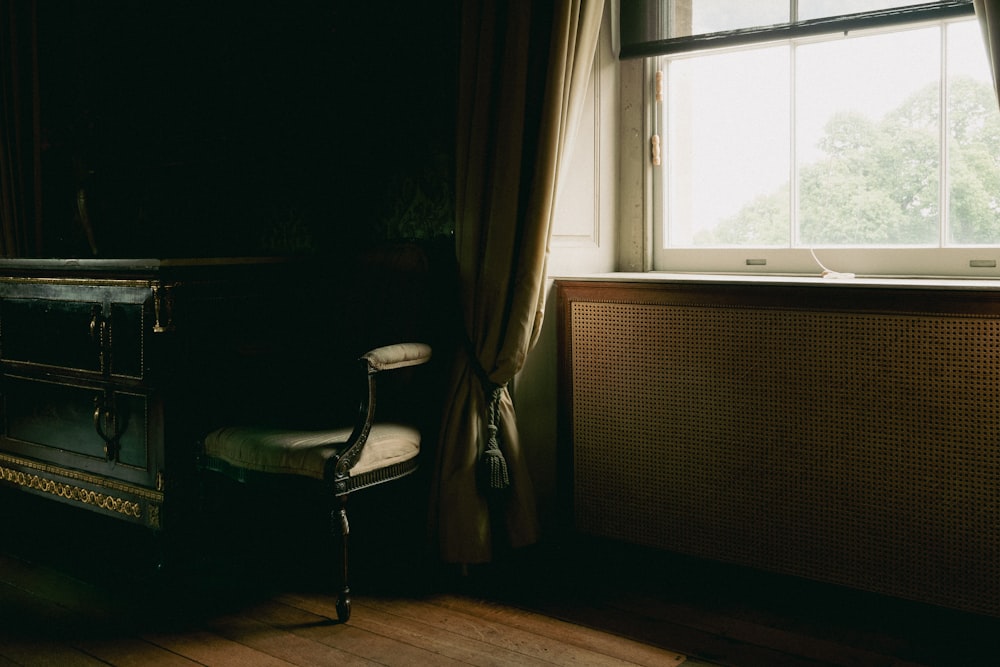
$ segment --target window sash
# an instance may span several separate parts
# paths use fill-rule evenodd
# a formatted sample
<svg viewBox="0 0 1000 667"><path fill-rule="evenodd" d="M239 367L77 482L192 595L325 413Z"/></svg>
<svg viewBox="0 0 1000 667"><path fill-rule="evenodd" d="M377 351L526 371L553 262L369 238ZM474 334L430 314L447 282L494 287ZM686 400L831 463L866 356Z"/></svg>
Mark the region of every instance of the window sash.
<svg viewBox="0 0 1000 667"><path fill-rule="evenodd" d="M935 20L974 15L973 0L942 0L916 5L859 13L725 31L674 37L669 36L668 16L675 0L620 0L621 59L642 58L715 48L723 48L770 41L786 40L870 28L876 28L928 20Z"/></svg>
<svg viewBox="0 0 1000 667"><path fill-rule="evenodd" d="M995 245L970 245L948 241L942 245L874 246L815 246L825 264L835 270L849 270L859 275L912 277L918 275L980 277L1000 275L1000 263ZM665 179L658 176L653 179L653 247L652 270L706 273L750 273L812 275L819 265L806 245L793 244L780 247L753 247L669 246L665 243L667 216L664 193ZM941 214L947 216L947 194L940 204ZM941 21L938 25L945 26L950 21ZM942 44L942 58L946 55ZM941 188L948 182L943 179ZM658 116L660 109L652 112Z"/></svg>

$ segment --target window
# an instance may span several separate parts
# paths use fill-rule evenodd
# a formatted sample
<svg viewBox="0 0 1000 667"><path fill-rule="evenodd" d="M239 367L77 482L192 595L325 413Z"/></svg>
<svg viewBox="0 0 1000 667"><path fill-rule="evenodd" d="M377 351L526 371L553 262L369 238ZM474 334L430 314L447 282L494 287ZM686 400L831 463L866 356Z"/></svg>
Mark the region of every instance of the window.
<svg viewBox="0 0 1000 667"><path fill-rule="evenodd" d="M1000 117L979 25L970 11L955 15L922 11L928 4L858 0L770 0L758 3L693 0L685 12L671 16L672 34L663 44L682 44L682 50L650 59L663 81L664 99L655 104L650 124L662 143L662 163L654 169L654 268L664 270L817 273L820 266L861 275L996 275L1000 256ZM828 33L829 16L846 8L869 11L846 28ZM889 17L875 10L914 4L921 10Z"/></svg>

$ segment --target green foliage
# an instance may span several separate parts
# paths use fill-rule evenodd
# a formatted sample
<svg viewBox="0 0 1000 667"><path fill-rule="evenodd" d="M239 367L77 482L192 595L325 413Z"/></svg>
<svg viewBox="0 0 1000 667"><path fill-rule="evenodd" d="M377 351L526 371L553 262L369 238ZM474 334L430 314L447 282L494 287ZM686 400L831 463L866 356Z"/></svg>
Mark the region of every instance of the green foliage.
<svg viewBox="0 0 1000 667"><path fill-rule="evenodd" d="M388 239L426 239L452 235L454 228L454 190L450 156L445 154L437 154L430 157L427 164L411 173L400 174L388 187L385 199L385 211L378 226L381 237Z"/></svg>
<svg viewBox="0 0 1000 667"><path fill-rule="evenodd" d="M798 197L801 242L808 245L920 245L937 243L940 207L939 182L939 88L934 83L914 94L878 122L853 112L835 113L828 122L819 145L826 155L817 162L800 168ZM992 87L970 79L958 79L951 84L949 117L949 208L952 242L963 244L1000 244L1000 117ZM789 245L789 190L787 184L772 194L761 196L711 230L696 237L697 245Z"/></svg>

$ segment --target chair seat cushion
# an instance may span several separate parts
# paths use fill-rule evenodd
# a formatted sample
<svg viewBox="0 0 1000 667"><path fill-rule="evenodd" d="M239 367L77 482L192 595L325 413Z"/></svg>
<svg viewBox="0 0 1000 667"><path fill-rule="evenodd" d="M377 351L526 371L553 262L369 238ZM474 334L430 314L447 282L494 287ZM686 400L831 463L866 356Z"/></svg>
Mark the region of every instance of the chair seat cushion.
<svg viewBox="0 0 1000 667"><path fill-rule="evenodd" d="M205 438L204 447L206 457L222 460L235 467L259 472L293 474L322 479L327 461L341 450L351 434L351 428L315 431L302 431L240 427L225 427L212 432ZM420 432L416 429L403 424L382 423L373 425L358 461L350 471L352 477L402 463L415 458L420 451Z"/></svg>

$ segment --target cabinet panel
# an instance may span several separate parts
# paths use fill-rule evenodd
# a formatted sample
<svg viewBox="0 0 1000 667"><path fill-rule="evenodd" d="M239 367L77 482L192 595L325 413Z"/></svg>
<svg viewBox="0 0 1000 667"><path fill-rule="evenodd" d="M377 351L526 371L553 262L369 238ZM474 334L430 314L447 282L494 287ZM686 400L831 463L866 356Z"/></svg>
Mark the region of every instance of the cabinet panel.
<svg viewBox="0 0 1000 667"><path fill-rule="evenodd" d="M73 301L27 298L5 298L0 303L0 329L3 335L0 356L1 360L50 366L85 372L104 373L141 379L143 368L144 303L111 303L107 305L94 301Z"/></svg>
<svg viewBox="0 0 1000 667"><path fill-rule="evenodd" d="M145 470L148 464L147 439L147 401L145 396L116 391L106 391L99 387L74 385L7 376L3 384L3 434L9 439L23 444L28 451L34 446L52 447L68 458L83 457L97 461L105 461ZM95 411L101 419L102 437L95 420Z"/></svg>
<svg viewBox="0 0 1000 667"><path fill-rule="evenodd" d="M0 329L3 335L1 355L3 360L35 363L79 370L97 372L101 371L100 321L103 317L101 303L76 302L51 300L7 298L0 302Z"/></svg>
<svg viewBox="0 0 1000 667"><path fill-rule="evenodd" d="M309 298L293 301L304 285L317 286L314 269L277 259L210 258L186 260L0 259L0 487L12 487L162 531L164 515L179 523L196 508L196 449L201 434L257 407L246 400L226 400L236 396L264 396L297 370L286 351L301 351L300 362L311 345L300 341L298 321L310 319ZM261 401L268 410L277 410L272 400Z"/></svg>

